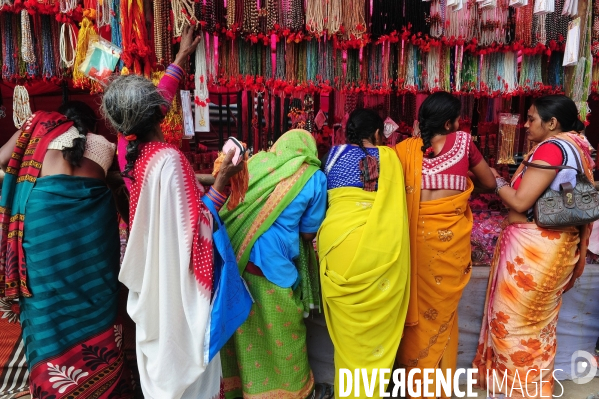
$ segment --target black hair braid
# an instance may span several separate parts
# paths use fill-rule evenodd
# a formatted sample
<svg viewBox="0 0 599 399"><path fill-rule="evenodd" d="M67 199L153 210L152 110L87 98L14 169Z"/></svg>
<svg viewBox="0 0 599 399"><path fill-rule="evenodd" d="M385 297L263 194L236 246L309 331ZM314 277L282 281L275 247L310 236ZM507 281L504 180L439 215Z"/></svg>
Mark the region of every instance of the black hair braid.
<svg viewBox="0 0 599 399"><path fill-rule="evenodd" d="M419 129L423 143L422 150L426 157L431 158L435 157L434 152L430 150L432 146L431 141L434 136L438 134L446 134L452 132L445 129L445 125L448 121L453 122L457 120L461 113L461 101L448 92L439 91L428 96L422 103L418 112Z"/></svg>
<svg viewBox="0 0 599 399"><path fill-rule="evenodd" d="M136 161L139 155L139 151L138 146L140 142L139 140L133 140L128 142L126 149L126 153L125 158L127 162L125 167L122 173L122 176L133 180L135 179L129 174L133 169Z"/></svg>
<svg viewBox="0 0 599 399"><path fill-rule="evenodd" d="M74 139L72 147L66 147L62 149L63 158L73 167L79 167L85 151L86 145L86 136L88 132L95 130L97 118L93 109L83 102L77 101L71 101L64 104L57 110L73 122L74 126L78 131L80 136Z"/></svg>
<svg viewBox="0 0 599 399"><path fill-rule="evenodd" d="M369 155L363 143L363 137L359 134L359 130L354 121L350 118L347 123L346 128L346 136L347 140L350 144L354 144L359 146L367 157Z"/></svg>
<svg viewBox="0 0 599 399"><path fill-rule="evenodd" d="M431 140L433 135L426 125L426 121L419 121L419 124L420 134L423 141L423 145L421 148L422 152L425 154L428 149L432 147ZM428 154L428 158L434 158L435 155L433 151Z"/></svg>

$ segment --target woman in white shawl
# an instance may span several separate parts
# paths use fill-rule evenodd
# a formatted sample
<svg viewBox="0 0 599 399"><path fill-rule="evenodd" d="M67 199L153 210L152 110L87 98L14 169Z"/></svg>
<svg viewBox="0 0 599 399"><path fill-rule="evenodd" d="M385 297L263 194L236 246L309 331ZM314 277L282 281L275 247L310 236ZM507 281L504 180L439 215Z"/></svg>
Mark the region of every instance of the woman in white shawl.
<svg viewBox="0 0 599 399"><path fill-rule="evenodd" d="M222 192L230 177L241 169L232 165L232 151L225 159L213 186L207 194L196 181L191 165L179 150L165 142L160 126L168 103L150 81L138 76L121 76L113 81L103 96L102 109L105 116L128 142L124 175L132 180L130 204L130 235L119 278L129 289L127 310L136 325L136 351L143 393L146 399L221 398L221 362L218 354L208 363L204 357L204 348L210 338L206 331L209 327L214 276L213 243L213 216L210 210L218 211L226 199Z"/></svg>

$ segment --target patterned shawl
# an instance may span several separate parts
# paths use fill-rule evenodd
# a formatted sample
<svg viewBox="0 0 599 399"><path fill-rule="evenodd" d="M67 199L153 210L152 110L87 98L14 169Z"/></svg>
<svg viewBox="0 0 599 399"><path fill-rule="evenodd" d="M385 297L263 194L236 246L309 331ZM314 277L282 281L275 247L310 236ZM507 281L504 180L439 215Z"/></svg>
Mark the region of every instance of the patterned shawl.
<svg viewBox="0 0 599 399"><path fill-rule="evenodd" d="M26 202L40 173L48 145L55 138L67 131L74 124L63 115L55 112L36 112L26 121L18 138L6 171L3 183L0 204L2 231L0 253L0 297L15 298L21 295L27 297L33 296L27 286L27 267L22 245Z"/></svg>
<svg viewBox="0 0 599 399"><path fill-rule="evenodd" d="M224 206L221 210L220 214L226 226L237 257L240 274L245 270L254 243L274 222L281 213L299 193L305 184L320 166L320 161L317 156L317 148L315 140L309 132L299 129L294 129L281 136L268 152L260 152L251 158L248 163L249 177L249 187L243 203L230 211Z"/></svg>

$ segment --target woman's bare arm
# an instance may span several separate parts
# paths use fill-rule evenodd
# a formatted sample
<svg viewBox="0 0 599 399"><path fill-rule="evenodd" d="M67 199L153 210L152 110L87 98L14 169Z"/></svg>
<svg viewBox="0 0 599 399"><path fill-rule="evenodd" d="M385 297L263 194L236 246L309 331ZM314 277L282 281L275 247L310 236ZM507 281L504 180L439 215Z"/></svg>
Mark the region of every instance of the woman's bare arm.
<svg viewBox="0 0 599 399"><path fill-rule="evenodd" d="M0 168L5 172L15 147L18 138L21 133L21 130L16 131L12 136L0 149Z"/></svg>

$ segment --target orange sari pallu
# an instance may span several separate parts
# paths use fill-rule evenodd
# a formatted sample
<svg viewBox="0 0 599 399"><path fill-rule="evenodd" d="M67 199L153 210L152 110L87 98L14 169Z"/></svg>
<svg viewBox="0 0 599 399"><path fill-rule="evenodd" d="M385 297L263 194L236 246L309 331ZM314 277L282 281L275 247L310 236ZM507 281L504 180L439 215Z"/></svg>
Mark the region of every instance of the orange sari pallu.
<svg viewBox="0 0 599 399"><path fill-rule="evenodd" d="M404 141L395 147L405 172L406 190L410 230L411 268L411 295L404 335L399 348L396 361L397 366L406 369L406 376L412 368L441 368L445 376L447 368L455 371L457 361L458 327L457 309L464 288L470 279L471 263L471 249L470 238L472 227L472 216L468 201L474 186L469 179L467 189L460 194L437 200L420 202L422 171L422 138L413 138ZM430 384L427 391L433 394L424 396L424 387L420 383L420 387L414 386L416 392L420 391L420 396L409 397L435 397L436 385ZM422 380L421 375L417 375L414 380ZM441 395L443 399L451 396Z"/></svg>
<svg viewBox="0 0 599 399"><path fill-rule="evenodd" d="M561 307L563 290L570 280L577 263L585 261L590 225L549 230L539 227L534 223L513 223L504 228L499 238L492 263L478 348L472 365L479 370L479 386L492 392L495 384L496 393L502 392L511 398L531 398L552 397L554 384L553 371L557 346L556 329L559 311ZM559 136L578 147L587 177L593 182L589 165L590 155L581 150L581 140L570 134L563 134ZM522 169L522 164L513 176L517 176ZM505 371L508 377L503 381Z"/></svg>

